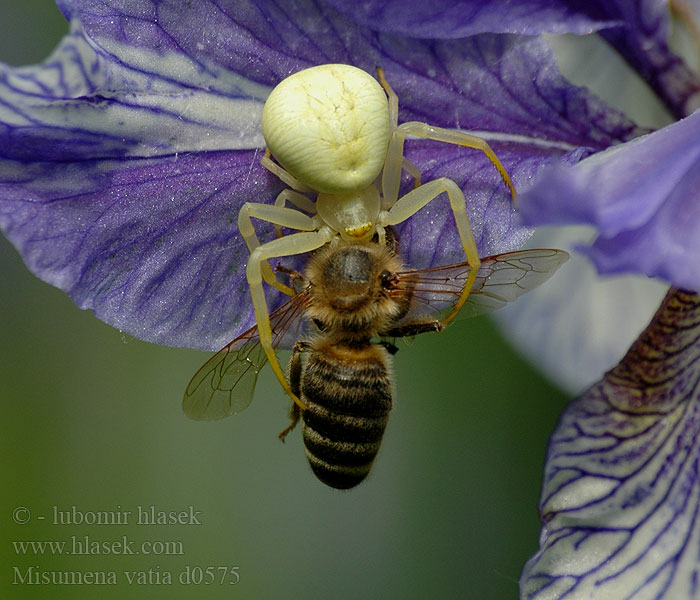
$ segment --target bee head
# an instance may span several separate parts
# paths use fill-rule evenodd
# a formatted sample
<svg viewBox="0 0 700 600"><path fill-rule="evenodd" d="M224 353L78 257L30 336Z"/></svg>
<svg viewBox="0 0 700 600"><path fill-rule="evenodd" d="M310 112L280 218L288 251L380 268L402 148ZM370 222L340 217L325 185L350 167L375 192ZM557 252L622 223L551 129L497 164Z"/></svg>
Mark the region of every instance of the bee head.
<svg viewBox="0 0 700 600"><path fill-rule="evenodd" d="M365 248L358 246L346 246L333 253L326 262L321 272L322 276L321 285L325 290L329 299L334 304L338 303L338 308L345 306L351 308L368 294L376 278L374 262Z"/></svg>
<svg viewBox="0 0 700 600"><path fill-rule="evenodd" d="M315 255L309 265L307 276L312 285L314 297L311 319L316 319L327 328L344 331L373 329L386 319L390 319L396 311L388 292L393 282L393 275L401 266L400 260L389 250L378 244L362 244L330 245Z"/></svg>

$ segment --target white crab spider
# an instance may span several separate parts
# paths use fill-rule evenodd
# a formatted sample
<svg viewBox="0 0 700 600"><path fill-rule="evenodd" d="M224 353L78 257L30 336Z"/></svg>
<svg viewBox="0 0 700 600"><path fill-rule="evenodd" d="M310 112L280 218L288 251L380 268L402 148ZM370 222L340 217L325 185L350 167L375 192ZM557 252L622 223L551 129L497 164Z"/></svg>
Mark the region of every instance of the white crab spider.
<svg viewBox="0 0 700 600"><path fill-rule="evenodd" d="M281 192L273 205L246 202L239 211L238 228L250 251L246 272L257 322L259 339L274 372L286 392L303 409L307 408L292 392L272 346L271 329L262 280L291 296L294 291L277 280L267 261L272 258L300 254L315 250L339 236L345 240L367 242L376 232L380 243L384 243L385 227L403 222L441 194L446 191L471 272L454 310L442 323L447 324L459 311L468 297L479 269L480 261L468 219L463 192L451 179L442 178L420 185L420 171L403 157L404 139L408 135L474 148L483 151L496 168L515 198L515 192L508 174L485 140L475 136L414 121L398 124L398 99L378 68L380 83L365 71L349 65L327 64L302 70L285 79L272 90L263 108L262 126L267 148L261 163L291 188ZM252 224L252 217L274 224L279 236L282 226L300 231L261 245ZM413 190L398 199L402 168L406 169L416 182ZM316 194L315 202L305 194ZM279 164L270 160L271 153ZM288 209L287 202L297 207Z"/></svg>

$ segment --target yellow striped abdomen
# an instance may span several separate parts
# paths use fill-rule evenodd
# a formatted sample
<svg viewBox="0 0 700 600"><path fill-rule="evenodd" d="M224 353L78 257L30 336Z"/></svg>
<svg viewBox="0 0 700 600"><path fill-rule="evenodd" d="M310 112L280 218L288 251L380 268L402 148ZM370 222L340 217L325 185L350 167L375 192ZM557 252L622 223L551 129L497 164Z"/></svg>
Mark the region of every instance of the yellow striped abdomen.
<svg viewBox="0 0 700 600"><path fill-rule="evenodd" d="M379 449L392 404L392 387L390 373L390 357L383 347L365 341L333 344L324 340L317 344L312 344L301 376L301 397L308 407L302 414L303 425L302 432L307 457L314 472L320 480L330 486L341 489L353 488L367 476Z"/></svg>

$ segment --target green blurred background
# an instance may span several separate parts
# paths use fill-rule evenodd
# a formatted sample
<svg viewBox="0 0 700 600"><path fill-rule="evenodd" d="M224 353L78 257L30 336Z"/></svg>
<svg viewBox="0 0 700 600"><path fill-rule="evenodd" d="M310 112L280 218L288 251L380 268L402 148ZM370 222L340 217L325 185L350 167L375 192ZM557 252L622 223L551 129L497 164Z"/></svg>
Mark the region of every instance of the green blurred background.
<svg viewBox="0 0 700 600"><path fill-rule="evenodd" d="M129 339L73 305L67 296L30 275L13 246L0 237L0 392L2 400L1 598L21 598L271 598L517 598L517 580L524 561L536 550L539 528L536 508L547 439L567 398L526 365L503 341L486 317L462 321L441 335L425 336L402 348L396 359L397 398L381 452L369 480L351 492L338 492L320 485L306 464L298 430L282 445L275 436L287 423L287 401L269 372L262 374L253 404L246 412L218 423L190 422L180 410L181 393L208 353L160 347ZM0 8L0 60L16 65L34 63L45 57L68 27L51 0L26 0L22 3L4 2ZM144 542L178 542L181 555L57 555L17 552L12 541L84 540L86 534L92 540L134 540L134 549ZM42 571L115 571L118 585L14 585L15 567L24 574L31 565ZM54 525L53 506L62 511L132 511L129 525ZM136 524L137 506L177 512L193 507L202 523L152 526ZM207 567L213 567L218 581L208 585L198 578ZM148 583L128 582L124 571L142 571ZM219 567L238 567L221 585ZM193 581L185 585L177 580L189 568Z"/></svg>

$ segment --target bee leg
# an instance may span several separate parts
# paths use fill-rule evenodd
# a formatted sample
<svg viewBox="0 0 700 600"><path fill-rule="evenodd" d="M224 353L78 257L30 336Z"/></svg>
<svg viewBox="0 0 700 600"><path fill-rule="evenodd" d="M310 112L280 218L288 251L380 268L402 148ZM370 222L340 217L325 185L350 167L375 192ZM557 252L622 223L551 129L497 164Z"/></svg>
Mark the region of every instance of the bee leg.
<svg viewBox="0 0 700 600"><path fill-rule="evenodd" d="M278 205L273 206L264 204L246 202L241 207L238 214L238 225L239 231L252 255L254 251L262 246L253 225L252 218L268 222L276 226L283 226L305 232L310 232L318 229L318 221L311 217L297 210ZM290 296L294 296L294 291L277 280L267 260L260 265L262 276L265 282Z"/></svg>
<svg viewBox="0 0 700 600"><path fill-rule="evenodd" d="M278 436L281 441L284 442L287 435L294 429L298 422L300 418L301 414L301 410L297 404L293 402L291 407L290 412L291 423L285 429L280 432Z"/></svg>
<svg viewBox="0 0 700 600"><path fill-rule="evenodd" d="M398 352L399 348L394 344L386 340L382 340L378 342L378 346L379 345L385 348L391 356L393 356Z"/></svg>
<svg viewBox="0 0 700 600"><path fill-rule="evenodd" d="M301 340L296 342L292 350L292 355L288 367L288 378L291 389L295 396L300 397L300 391L302 367L301 357L303 352L308 351L310 345L306 342Z"/></svg>
<svg viewBox="0 0 700 600"><path fill-rule="evenodd" d="M394 338L405 337L411 337L425 333L438 332L442 331L444 324L439 320L432 319L424 321L416 321L403 324L389 330L381 333L381 335Z"/></svg>
<svg viewBox="0 0 700 600"><path fill-rule="evenodd" d="M298 293L302 289L307 286L304 285L305 279L302 273L278 263L275 268L275 272L283 273L288 277L291 289ZM298 282L302 282L301 286Z"/></svg>
<svg viewBox="0 0 700 600"><path fill-rule="evenodd" d="M308 349L308 344L302 341L299 341L294 345L292 355L288 367L288 377L291 390L296 397L300 398L300 383L302 367L301 360L301 353ZM280 440L284 442L286 436L296 427L301 415L301 409L296 402L292 402L290 413L291 422L278 436Z"/></svg>
<svg viewBox="0 0 700 600"><path fill-rule="evenodd" d="M301 273L293 269L289 268L285 266L280 263L278 263L275 268L275 271L283 273L287 275L291 278L301 278L303 277Z"/></svg>

